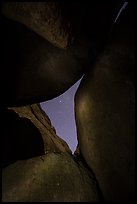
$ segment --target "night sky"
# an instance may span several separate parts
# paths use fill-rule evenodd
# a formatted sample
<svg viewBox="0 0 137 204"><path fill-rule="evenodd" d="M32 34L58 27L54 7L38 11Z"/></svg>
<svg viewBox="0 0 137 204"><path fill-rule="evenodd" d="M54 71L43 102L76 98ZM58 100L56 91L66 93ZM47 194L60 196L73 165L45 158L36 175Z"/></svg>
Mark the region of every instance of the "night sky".
<svg viewBox="0 0 137 204"><path fill-rule="evenodd" d="M77 137L75 121L74 110L74 96L78 87L80 83L81 79L76 83L68 90L63 94L56 98L42 103L41 104L42 109L46 112L50 119L52 123L56 130L56 134L60 137L66 141L73 153L76 149L77 143Z"/></svg>

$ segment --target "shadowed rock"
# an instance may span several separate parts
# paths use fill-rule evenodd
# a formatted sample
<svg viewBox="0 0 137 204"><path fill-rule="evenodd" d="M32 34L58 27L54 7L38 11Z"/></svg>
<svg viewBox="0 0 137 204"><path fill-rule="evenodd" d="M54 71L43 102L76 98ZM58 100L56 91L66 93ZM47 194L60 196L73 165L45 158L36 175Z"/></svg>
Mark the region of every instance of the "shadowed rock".
<svg viewBox="0 0 137 204"><path fill-rule="evenodd" d="M84 70L89 59L88 57L89 45L85 44L85 40L81 40L79 44L77 44L75 48L72 48L68 50L64 50L57 48L53 46L48 42L31 31L24 26L13 21L9 21L4 18L2 25L3 37L1 49L2 53L1 72L1 89L2 97L1 103L9 106L13 106L30 104L40 102L54 98L61 94L73 85L83 74L83 70ZM90 58L92 61L96 54L96 49L93 43L93 58ZM82 55L82 49L86 53Z"/></svg>
<svg viewBox="0 0 137 204"><path fill-rule="evenodd" d="M50 3L38 2L34 3L28 2L16 3L8 3L4 4L3 11L6 16L9 14L11 18L16 16L16 19L10 20L2 16L1 21L2 34L1 41L1 54L2 52L0 87L2 101L1 101L2 105L9 106L13 106L26 105L40 102L51 99L58 96L64 92L69 88L87 71L87 67L91 68L104 44L107 38L121 3L107 4L107 6L101 3L99 9L97 3L95 3L91 6L87 4L79 3L62 3L60 4L64 19L70 19L74 34L76 37L74 43L66 50L55 47L44 38L37 34L36 30L32 29L30 21L34 21L34 27L36 26L37 31L41 32L43 21L46 23L49 17L49 21L55 20L54 11L56 3L48 2ZM63 26L55 25L51 23L51 26L45 26L47 33L52 31L51 27L56 27L52 30L58 30L54 34L62 38L59 30L57 29L64 29ZM26 26L20 23L22 21L30 24ZM45 21L46 18L43 12L47 13L47 20ZM60 21L60 16L58 20L58 17L56 22ZM40 26L40 27L37 27L37 22Z"/></svg>
<svg viewBox="0 0 137 204"><path fill-rule="evenodd" d="M25 25L34 31L39 35L46 39L53 44L61 48L65 48L69 45L72 40L72 37L70 33L71 28L70 23L71 22L65 22L66 24L63 23L63 18L60 4L56 2L15 2L9 3L11 2L5 2L7 3L3 3L2 10L3 14L9 18L21 23Z"/></svg>
<svg viewBox="0 0 137 204"><path fill-rule="evenodd" d="M2 201L5 202L85 202L95 202L100 201L100 194L99 194L96 181L93 175L84 167L82 163L76 163L70 155L66 154L57 154L51 153L53 154L48 154L44 156L31 159L23 161L19 161L8 167L4 169L2 176Z"/></svg>
<svg viewBox="0 0 137 204"><path fill-rule="evenodd" d="M113 30L112 35L103 53L101 54L96 63L93 70L86 75L82 80L75 97L76 120L79 144L79 148L87 163L95 174L100 186L102 192L106 201L133 201L134 199L135 150L135 98L134 75L134 63L135 59L134 52L134 15L132 5L130 6L122 13Z"/></svg>
<svg viewBox="0 0 137 204"><path fill-rule="evenodd" d="M7 17L23 24L53 44L61 48L66 48L72 44L73 38L76 38L79 33L84 30L90 35L94 34L92 37L96 35L100 36L106 34L106 33L112 25L119 9L123 2L115 2L111 1L106 4L103 2L98 3L92 2L92 4L85 2L53 2L4 2L2 5L2 13ZM101 35L100 33L101 30Z"/></svg>
<svg viewBox="0 0 137 204"><path fill-rule="evenodd" d="M41 155L43 155L50 152L57 152L55 153L67 152L71 155L71 151L68 146L66 142L57 136L55 130L50 121L50 120L46 114L40 107L39 105L35 104L34 104L30 106L9 108L9 110L4 110L1 115L2 121L1 129L2 135L1 133L2 141L2 167L5 167L18 160L22 159L26 159Z"/></svg>
<svg viewBox="0 0 137 204"><path fill-rule="evenodd" d="M1 113L1 118L2 120L1 125L1 129L2 149L2 167L5 167L10 164L15 162L16 161L21 159L25 159L45 154L44 147L44 143L42 139L42 137L39 131L35 125L28 119L23 117L23 118L18 117L16 113L11 110L6 110Z"/></svg>
<svg viewBox="0 0 137 204"><path fill-rule="evenodd" d="M116 3L109 2L107 5L95 3L91 7L87 4L79 4L83 13L81 19L83 24L79 24L80 27L73 45L66 50L61 49L54 46L52 44L63 48L67 46L69 33L58 35L65 31L63 27L59 28L62 16L59 9L55 15L53 14L56 9L52 3L36 3L33 8L32 3L23 2L19 10L17 9L19 4L15 3L17 7L8 8L8 13L4 7L3 14L14 20L9 20L2 16L1 25L2 30L1 47L2 50L0 83L1 99L2 106L16 106L44 101L56 97L65 91L75 83L83 74L87 72L78 90L75 98L76 108L76 121L78 133L79 146L73 159L71 156L71 152L67 144L57 136L48 118L37 104L34 105L10 108L4 112L2 127L5 131L3 135L4 139L3 152L3 167L10 165L3 169L2 186L2 196L3 202L30 201L72 201L74 202L81 201L89 202L100 201L100 195L98 186L95 177L96 176L106 202L107 201L134 201L134 150L134 114L135 110L134 75L134 37L133 12L130 6L121 16L117 21L116 26L113 26L120 3ZM72 24L75 25L80 19L78 16L78 21L74 18L75 8L71 14L69 14L72 5L63 11L67 18L72 20ZM94 67L92 66L109 36L110 30L112 30L111 36L103 52L98 58ZM46 11L42 5L47 5L47 16L49 23L44 14ZM94 171L95 175L88 171L89 167ZM10 164L21 159L29 159L24 161L19 161L13 164ZM30 159L28 158L42 155L44 156ZM47 31L43 30L42 22L44 23L44 27ZM53 151L55 153L43 155ZM24 15L27 11L30 16ZM50 26L47 25L51 22Z"/></svg>
<svg viewBox="0 0 137 204"><path fill-rule="evenodd" d="M50 121L49 117L46 114L41 108L40 105L36 104L34 104L30 106L26 106L9 108L10 109L17 113L19 117L29 119L32 123L39 131L43 140L44 144L44 151L45 153L52 152L61 153L66 153L66 152L71 154L71 151L69 147L65 141L58 136L57 137L56 132Z"/></svg>

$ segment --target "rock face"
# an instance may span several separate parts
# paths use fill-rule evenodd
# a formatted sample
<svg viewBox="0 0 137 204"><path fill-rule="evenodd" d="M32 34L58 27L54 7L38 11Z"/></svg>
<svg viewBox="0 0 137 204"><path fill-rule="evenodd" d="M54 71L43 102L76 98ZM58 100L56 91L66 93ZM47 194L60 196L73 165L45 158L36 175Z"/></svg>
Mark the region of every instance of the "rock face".
<svg viewBox="0 0 137 204"><path fill-rule="evenodd" d="M14 107L4 110L1 116L3 120L2 126L5 127L3 136L4 140L2 151L3 166L2 179L2 201L5 202L55 202L85 202L94 202L103 200L98 184L94 175L87 167L80 157L80 154L72 156L71 151L66 143L62 139L57 136L54 128L45 112L40 107L37 103L30 106Z"/></svg>
<svg viewBox="0 0 137 204"><path fill-rule="evenodd" d="M76 163L70 155L66 154L58 154L52 153L44 156L22 161L17 162L4 169L2 177L2 201L5 202L85 202L95 202L100 201L100 197L95 179L93 175L80 163Z"/></svg>
<svg viewBox="0 0 137 204"><path fill-rule="evenodd" d="M3 120L2 121L2 125L3 129L2 134L3 141L2 150L2 166L5 167L10 164L18 160L22 159L26 159L41 155L48 154L46 153L53 152L60 153L60 152L64 153L69 152L67 153L71 154L71 151L65 141L64 141L56 135L55 130L50 121L50 120L46 114L42 110L39 105L35 104L32 104L34 105L23 107L13 108L9 108L9 110L4 110L1 116Z"/></svg>
<svg viewBox="0 0 137 204"><path fill-rule="evenodd" d="M71 27L69 26L71 22L66 22L66 24L63 23L63 17L61 12L61 8L59 4L60 3L52 2L16 2L12 3L8 2L3 4L2 9L3 14L9 18L21 23L25 25L31 29L39 35L46 39L53 44L61 48L67 48L70 43L72 39L72 37L70 33Z"/></svg>
<svg viewBox="0 0 137 204"><path fill-rule="evenodd" d="M80 34L84 30L90 35L95 36L96 35L100 36L107 32L112 25L119 9L123 2L115 2L111 1L106 4L100 2L100 6L98 3L92 2L92 5L87 2L86 3L80 2L69 2L62 3L64 2L11 2L13 3L7 2L2 3L2 13L8 18L23 24L47 40L54 45L61 48L67 48L73 42L73 38ZM101 35L100 33L101 30Z"/></svg>
<svg viewBox="0 0 137 204"><path fill-rule="evenodd" d="M133 11L129 4L129 7L123 12L114 29L111 37L104 51L98 59L93 70L84 77L76 94L75 100L76 116L76 121L78 134L79 146L80 150L86 161L95 174L103 194L106 201L134 201L135 159L135 115L135 98L134 75L134 63L135 59L134 52L134 36Z"/></svg>
<svg viewBox="0 0 137 204"><path fill-rule="evenodd" d="M95 61L98 54L102 48L108 36L109 31L112 26L119 7L121 3L108 4L107 6L101 3L100 8L102 9L98 9L98 4L95 3L91 6L85 3L76 3L34 2L22 2L20 3L17 2L13 3L3 3L2 6L3 15L1 17L1 35L2 35L0 43L1 45L0 49L2 54L1 61L0 89L1 95L1 104L5 106L17 106L37 103L51 99L60 95L73 85L87 70ZM69 21L76 39L71 46L66 50L56 47L52 44L58 44L59 47L67 46L70 27L65 33L65 31ZM62 17L64 22L62 24ZM43 35L46 35L44 39Z"/></svg>
<svg viewBox="0 0 137 204"><path fill-rule="evenodd" d="M13 110L22 118L26 118L30 120L35 126L39 131L42 137L44 143L45 153L48 152L64 153L67 152L71 154L71 151L68 146L66 142L56 135L56 133L55 129L52 125L49 118L46 114L41 108L39 104L32 104L34 105L18 107L8 108L12 110Z"/></svg>
<svg viewBox="0 0 137 204"><path fill-rule="evenodd" d="M87 3L74 3L36 2L6 3L0 4L0 9L3 13L1 20L2 35L1 40L1 63L0 86L1 99L0 104L2 123L1 123L3 143L2 146L2 165L3 169L2 182L2 198L3 202L14 202L18 201L39 202L57 201L76 202L93 202L102 201L102 196L100 188L106 201L134 201L135 157L135 144L134 131L135 127L134 114L135 110L134 75L134 23L133 8L129 5L115 25L114 22L121 3L113 3L110 1L107 5L95 3L91 6ZM74 155L72 157L71 151L66 143L58 137L48 117L36 103L51 99L58 96L70 88L85 72L86 74L81 83L76 94L75 103L76 120L79 143ZM72 45L68 49L68 46L73 39L73 30L76 37ZM28 106L22 106L28 104Z"/></svg>
<svg viewBox="0 0 137 204"><path fill-rule="evenodd" d="M88 59L89 44L88 46L86 40L81 40L74 45L76 46L67 50L63 50L55 47L47 41L28 29L24 26L13 21L10 21L4 18L3 19L2 23L3 39L1 43L2 59L2 63L1 67L3 67L1 74L1 83L0 90L1 88L2 98L1 103L7 106L11 106L24 105L36 103L51 99L58 96L64 92L74 84L82 75L87 63L95 57L97 51L93 44L93 58ZM84 51L84 55L81 53Z"/></svg>
<svg viewBox="0 0 137 204"><path fill-rule="evenodd" d="M21 118L14 112L10 110L3 110L1 113L1 119L2 117L0 131L1 131L2 147L2 167L5 167L16 161L20 159L25 159L30 158L36 156L45 154L44 147L44 145L42 137L39 131L36 127L29 119L25 118Z"/></svg>

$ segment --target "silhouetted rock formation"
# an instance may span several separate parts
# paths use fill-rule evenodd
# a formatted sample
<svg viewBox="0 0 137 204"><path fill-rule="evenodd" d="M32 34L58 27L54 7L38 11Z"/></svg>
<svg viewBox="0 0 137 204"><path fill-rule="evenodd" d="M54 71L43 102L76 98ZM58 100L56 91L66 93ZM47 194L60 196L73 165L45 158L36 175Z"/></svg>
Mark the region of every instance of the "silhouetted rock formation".
<svg viewBox="0 0 137 204"><path fill-rule="evenodd" d="M11 202L22 201L27 202L68 201L72 202L123 201L134 201L135 157L135 93L134 64L135 60L134 51L134 35L135 19L134 12L135 6L130 2L115 23L120 8L123 2L110 1L105 4L104 2L77 3L57 2L28 2L0 3L1 21L1 32L2 36L0 39L1 59L0 90L1 96L0 105L2 122L0 131L3 139L2 150L2 165L3 169L2 182L2 200ZM75 103L76 122L78 135L78 147L73 156L66 142L57 136L55 130L46 114L45 114L37 103L57 97L71 87L71 86L85 74L76 94Z"/></svg>
<svg viewBox="0 0 137 204"><path fill-rule="evenodd" d="M44 147L44 143L41 135L39 131L35 125L28 119L23 117L24 118L20 118L16 113L11 110L5 110L1 112L1 129L2 149L2 167L5 167L18 160L23 159L31 158L32 157L45 154Z"/></svg>
<svg viewBox="0 0 137 204"><path fill-rule="evenodd" d="M5 110L3 112L1 115L2 119L2 125L3 131L1 131L2 133L3 142L2 149L2 166L5 167L14 162L21 159L26 159L52 152L60 153L67 152L71 155L71 151L68 146L67 143L57 136L55 130L50 121L50 120L46 114L40 107L39 105L35 104L34 104L30 106L20 107L16 108L16 107Z"/></svg>
<svg viewBox="0 0 137 204"><path fill-rule="evenodd" d="M36 104L32 104L34 105L18 107L8 108L13 110L22 118L26 118L30 120L33 125L38 129L40 133L44 143L44 147L45 153L52 152L60 153L67 152L71 154L71 151L66 142L56 135L55 129L54 128L51 123L49 118L46 114L41 108L40 105Z"/></svg>
<svg viewBox="0 0 137 204"><path fill-rule="evenodd" d="M134 51L134 24L133 11L130 6L122 13L117 22L107 45L95 64L93 71L90 71L82 80L75 97L76 119L80 152L83 156L85 160L95 174L103 194L106 201L134 201L135 157L135 100L134 73L134 64L135 60Z"/></svg>
<svg viewBox="0 0 137 204"><path fill-rule="evenodd" d="M86 66L80 63L82 62L77 60L79 59L79 54L75 54L73 50L68 51L57 48L52 45L47 41L28 29L24 26L18 23L3 18L2 23L2 33L3 39L1 39L1 45L2 59L1 63L2 70L0 78L1 80L1 84L0 88L2 95L0 104L8 106L27 105L51 99L61 94L73 85L83 74L83 70ZM80 50L84 49L83 44L80 48ZM85 56L83 60L87 60L87 56Z"/></svg>

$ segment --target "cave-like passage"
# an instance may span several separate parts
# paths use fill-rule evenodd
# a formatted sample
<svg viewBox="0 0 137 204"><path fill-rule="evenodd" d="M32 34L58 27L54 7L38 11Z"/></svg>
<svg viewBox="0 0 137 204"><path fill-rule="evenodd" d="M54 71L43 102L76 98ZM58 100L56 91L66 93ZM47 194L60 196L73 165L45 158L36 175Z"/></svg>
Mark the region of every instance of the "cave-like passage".
<svg viewBox="0 0 137 204"><path fill-rule="evenodd" d="M48 101L44 102L40 104L42 108L46 113L49 117L53 126L54 126L56 130L56 134L64 140L66 141L72 151L73 154L76 149L77 143L77 137L75 120L74 107L74 97L77 89L80 83L81 79L77 82L69 89L64 93L58 97Z"/></svg>

